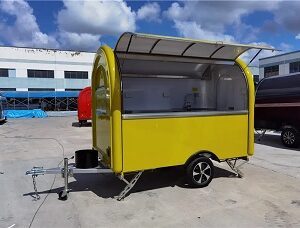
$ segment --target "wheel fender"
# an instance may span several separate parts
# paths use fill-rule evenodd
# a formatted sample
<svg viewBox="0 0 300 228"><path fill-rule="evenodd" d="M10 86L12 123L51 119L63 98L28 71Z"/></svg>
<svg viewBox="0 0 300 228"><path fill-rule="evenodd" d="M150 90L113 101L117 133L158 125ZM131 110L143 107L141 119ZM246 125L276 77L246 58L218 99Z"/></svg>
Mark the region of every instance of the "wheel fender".
<svg viewBox="0 0 300 228"><path fill-rule="evenodd" d="M220 162L219 158L213 153L209 151L200 151L194 154L190 157L188 159L185 164L185 166L187 165L193 160L198 157L206 157L216 161Z"/></svg>
<svg viewBox="0 0 300 228"><path fill-rule="evenodd" d="M292 125L283 125L281 129L282 130L284 130L290 128L295 129L299 134L299 130L295 127Z"/></svg>

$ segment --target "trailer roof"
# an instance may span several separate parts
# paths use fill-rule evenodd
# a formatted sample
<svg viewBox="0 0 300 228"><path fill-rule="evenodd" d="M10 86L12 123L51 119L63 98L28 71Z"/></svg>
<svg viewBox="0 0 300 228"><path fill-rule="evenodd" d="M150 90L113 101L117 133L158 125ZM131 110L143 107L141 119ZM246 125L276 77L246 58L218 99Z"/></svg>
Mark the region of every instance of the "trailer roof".
<svg viewBox="0 0 300 228"><path fill-rule="evenodd" d="M251 49L270 50L276 50L269 46L248 45L240 44L227 43L220 41L214 42L216 41L197 40L163 36L152 35L136 33L125 32L119 39L117 43L114 51L117 53L124 53L156 55L189 57L210 59L231 60L235 60L242 54L247 51Z"/></svg>
<svg viewBox="0 0 300 228"><path fill-rule="evenodd" d="M285 97L298 96L299 98L300 90L300 74L294 74L292 75L274 76L266 78L260 81L257 88L256 97L257 100L275 97Z"/></svg>

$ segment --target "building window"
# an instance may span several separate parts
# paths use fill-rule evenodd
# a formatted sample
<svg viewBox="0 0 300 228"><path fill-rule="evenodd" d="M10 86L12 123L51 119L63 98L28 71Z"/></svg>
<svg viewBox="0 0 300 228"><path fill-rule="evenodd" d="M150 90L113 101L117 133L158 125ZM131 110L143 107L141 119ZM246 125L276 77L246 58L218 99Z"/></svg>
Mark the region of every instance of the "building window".
<svg viewBox="0 0 300 228"><path fill-rule="evenodd" d="M65 91L81 91L83 89L78 89L80 88L76 89L65 89Z"/></svg>
<svg viewBox="0 0 300 228"><path fill-rule="evenodd" d="M0 88L0 92L3 91L16 91L16 88Z"/></svg>
<svg viewBox="0 0 300 228"><path fill-rule="evenodd" d="M9 77L9 69L6 69L0 68L0 77Z"/></svg>
<svg viewBox="0 0 300 228"><path fill-rule="evenodd" d="M290 73L293 73L300 72L300 61L296 62L293 62L289 64Z"/></svg>
<svg viewBox="0 0 300 228"><path fill-rule="evenodd" d="M52 70L37 70L29 69L27 70L28 78L54 78L54 71Z"/></svg>
<svg viewBox="0 0 300 228"><path fill-rule="evenodd" d="M276 66L265 67L264 70L264 76L267 77L279 75L279 65L274 65Z"/></svg>
<svg viewBox="0 0 300 228"><path fill-rule="evenodd" d="M64 74L66 79L88 79L88 72L86 71L65 71Z"/></svg>
<svg viewBox="0 0 300 228"><path fill-rule="evenodd" d="M28 88L28 91L55 91L55 89L53 88Z"/></svg>

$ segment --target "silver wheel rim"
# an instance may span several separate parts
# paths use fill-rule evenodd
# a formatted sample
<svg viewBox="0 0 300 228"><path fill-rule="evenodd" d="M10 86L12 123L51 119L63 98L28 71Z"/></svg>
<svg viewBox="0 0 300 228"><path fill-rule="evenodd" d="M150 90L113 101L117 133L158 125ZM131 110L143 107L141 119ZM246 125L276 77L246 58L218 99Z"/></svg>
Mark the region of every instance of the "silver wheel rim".
<svg viewBox="0 0 300 228"><path fill-rule="evenodd" d="M295 136L291 131L288 131L284 132L283 136L283 140L286 144L290 145L294 144L295 140Z"/></svg>
<svg viewBox="0 0 300 228"><path fill-rule="evenodd" d="M204 162L199 162L194 166L193 173L193 177L194 181L200 184L204 184L209 181L209 180L211 176L211 167L208 163Z"/></svg>

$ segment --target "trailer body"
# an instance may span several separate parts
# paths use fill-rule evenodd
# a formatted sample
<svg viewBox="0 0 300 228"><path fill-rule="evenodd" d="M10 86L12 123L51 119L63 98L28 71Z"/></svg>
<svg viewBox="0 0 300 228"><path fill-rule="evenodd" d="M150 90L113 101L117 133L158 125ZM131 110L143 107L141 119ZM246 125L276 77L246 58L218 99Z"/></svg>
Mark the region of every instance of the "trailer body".
<svg viewBox="0 0 300 228"><path fill-rule="evenodd" d="M280 131L282 132L281 137L283 144L287 146L294 147L298 146L300 142L300 74L276 76L263 79L258 85L256 93L255 116L255 128L260 129ZM287 139L292 139L293 138L292 143L288 143ZM286 139L285 135L290 135Z"/></svg>
<svg viewBox="0 0 300 228"><path fill-rule="evenodd" d="M246 158L254 154L254 91L253 76L243 61L237 58L243 53L252 48L265 49L269 48L244 45L239 45L165 37L141 34L125 33L120 38L114 50L107 46L102 46L98 51L95 58L92 76L92 96L93 148L97 150L101 158L115 173L120 174L163 167L183 165L199 154L206 156L218 161L223 161L236 158Z"/></svg>

